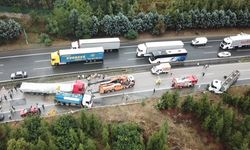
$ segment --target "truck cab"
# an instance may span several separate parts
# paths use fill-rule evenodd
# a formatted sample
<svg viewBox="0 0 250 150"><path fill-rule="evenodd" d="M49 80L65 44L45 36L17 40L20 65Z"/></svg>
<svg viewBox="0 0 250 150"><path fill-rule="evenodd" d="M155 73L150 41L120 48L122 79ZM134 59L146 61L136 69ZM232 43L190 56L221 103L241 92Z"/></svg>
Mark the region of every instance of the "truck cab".
<svg viewBox="0 0 250 150"><path fill-rule="evenodd" d="M208 88L209 91L211 92L218 93L222 93L220 90L222 86L222 81L218 80L213 80L210 84Z"/></svg>
<svg viewBox="0 0 250 150"><path fill-rule="evenodd" d="M82 102L82 106L84 107L91 108L93 104L92 95L90 94L84 94L84 96Z"/></svg>
<svg viewBox="0 0 250 150"><path fill-rule="evenodd" d="M152 67L151 72L153 74L157 74L158 75L162 73L168 73L170 71L171 67L172 66L168 63L163 63Z"/></svg>
<svg viewBox="0 0 250 150"><path fill-rule="evenodd" d="M60 58L59 51L55 51L57 52L52 52L51 55L51 65L53 66L61 64L60 63Z"/></svg>
<svg viewBox="0 0 250 150"><path fill-rule="evenodd" d="M137 55L136 56L140 57L144 56L145 53L146 55L146 49L147 49L145 44L139 44L137 48Z"/></svg>
<svg viewBox="0 0 250 150"><path fill-rule="evenodd" d="M233 49L232 44L232 40L229 38L224 38L220 45L220 48L223 49Z"/></svg>

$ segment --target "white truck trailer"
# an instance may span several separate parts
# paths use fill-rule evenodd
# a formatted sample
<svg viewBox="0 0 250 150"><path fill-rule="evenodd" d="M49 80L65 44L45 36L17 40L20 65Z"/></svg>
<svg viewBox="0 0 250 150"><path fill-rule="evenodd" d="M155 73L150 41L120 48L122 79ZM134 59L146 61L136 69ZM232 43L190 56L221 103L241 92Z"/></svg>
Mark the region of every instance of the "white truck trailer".
<svg viewBox="0 0 250 150"><path fill-rule="evenodd" d="M248 34L242 33L235 36L232 36L224 38L220 45L220 48L223 49L235 49L239 48L246 47L250 46L250 35Z"/></svg>
<svg viewBox="0 0 250 150"><path fill-rule="evenodd" d="M240 72L238 70L234 70L236 71L233 71L230 75L226 77L225 81L215 80L212 81L209 86L208 89L211 92L213 92L217 94L220 94L228 90L238 79L240 75Z"/></svg>
<svg viewBox="0 0 250 150"><path fill-rule="evenodd" d="M164 41L160 42L148 42L141 44L138 45L137 50L137 57L146 56L151 56L151 53L155 51L166 50L172 49L176 49L183 48L184 44L182 41Z"/></svg>
<svg viewBox="0 0 250 150"><path fill-rule="evenodd" d="M77 94L81 94L85 93L85 88L86 90L85 84L80 80L78 80L74 83L40 83L22 82L22 83L20 87L20 91L21 90L26 93L30 93L45 94L54 94L58 92L63 92Z"/></svg>
<svg viewBox="0 0 250 150"><path fill-rule="evenodd" d="M118 38L99 38L95 39L81 39L78 41L72 42L71 45L72 49L84 48L99 47L104 47L102 48L106 51L110 51L117 50L120 48L120 39Z"/></svg>

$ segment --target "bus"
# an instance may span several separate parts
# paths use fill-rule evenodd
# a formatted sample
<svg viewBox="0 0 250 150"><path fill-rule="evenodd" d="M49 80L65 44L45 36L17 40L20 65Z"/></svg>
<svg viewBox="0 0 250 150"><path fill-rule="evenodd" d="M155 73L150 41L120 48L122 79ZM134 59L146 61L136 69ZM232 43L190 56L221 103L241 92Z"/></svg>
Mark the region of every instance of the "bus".
<svg viewBox="0 0 250 150"><path fill-rule="evenodd" d="M164 50L152 52L152 56L150 58L149 56L149 61L151 64L160 63L171 62L182 61L186 60L187 52L187 50L185 49L173 49L171 50Z"/></svg>

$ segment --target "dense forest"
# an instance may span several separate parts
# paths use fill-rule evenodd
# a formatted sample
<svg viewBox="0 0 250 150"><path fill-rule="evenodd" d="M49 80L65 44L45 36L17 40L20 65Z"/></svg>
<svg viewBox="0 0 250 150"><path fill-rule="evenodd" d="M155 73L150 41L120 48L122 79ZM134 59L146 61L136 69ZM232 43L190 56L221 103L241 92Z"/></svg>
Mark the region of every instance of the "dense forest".
<svg viewBox="0 0 250 150"><path fill-rule="evenodd" d="M173 93L168 92L163 95L157 105L158 110L174 109L178 108L184 113L190 113L199 120L201 125L204 130L210 133L217 139L225 144L225 149L239 150L246 150L250 149L250 111L249 113L250 107L250 89L242 96L233 96L227 93L224 94L221 102L217 102L214 100L209 100L206 94L200 99L196 99L192 96L188 96L183 100L181 102L177 92Z"/></svg>
<svg viewBox="0 0 250 150"><path fill-rule="evenodd" d="M48 34L54 37L70 39L86 38L102 36L125 36L126 38L133 39L137 38L138 33L147 32L157 35L162 34L167 30L173 30L178 31L186 29L212 29L226 27L250 27L250 13L249 11L250 5L248 0L212 0L197 1L195 0L170 0L166 1L162 0L25 0L21 1L17 0L0 0L1 7L12 11L21 12L28 9L28 11L32 19L32 27L36 26L35 32ZM7 35L0 35L4 39L6 40L10 39ZM34 32L33 28L25 28L33 32ZM0 23L0 27L4 26L1 21Z"/></svg>
<svg viewBox="0 0 250 150"><path fill-rule="evenodd" d="M108 150L112 149L127 150L133 150L131 149L141 150L145 149L150 150L165 150L167 147L167 142L168 126L166 121L161 128L146 139L143 135L143 128L133 123L106 123L99 120L101 119L94 115L84 111L82 111L79 117L74 117L70 115L65 115L52 120L55 121L50 121L43 119L38 116L32 116L27 118L15 128L7 124L0 124L0 149L15 150L92 150L101 149Z"/></svg>

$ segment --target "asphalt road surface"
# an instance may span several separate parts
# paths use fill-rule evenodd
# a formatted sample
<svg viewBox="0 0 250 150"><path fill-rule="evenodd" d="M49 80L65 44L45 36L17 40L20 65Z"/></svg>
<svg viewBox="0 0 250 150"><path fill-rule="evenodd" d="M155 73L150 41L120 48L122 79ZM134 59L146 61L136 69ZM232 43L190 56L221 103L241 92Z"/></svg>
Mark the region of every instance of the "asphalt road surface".
<svg viewBox="0 0 250 150"><path fill-rule="evenodd" d="M70 64L61 66L53 67L50 64L50 53L56 50L47 48L42 51L44 49L39 49L32 51L35 53L30 53L30 51L24 51L17 55L9 55L6 53L1 53L0 60L0 80L10 80L10 74L19 70L23 70L27 72L30 77L45 75L62 73L69 72L92 70L104 68L108 68L125 66L132 66L136 65L149 64L148 58L136 58L136 49L137 45L128 45L120 48L119 52L105 53L104 63L89 64L79 63ZM219 45L221 40L209 40L208 45L204 46L195 47L191 46L189 41L185 42L185 47L188 51L188 55L187 60L192 60L212 58L216 58L219 50ZM241 49L239 50L232 50L232 56L250 55L250 49Z"/></svg>
<svg viewBox="0 0 250 150"><path fill-rule="evenodd" d="M158 97L167 90L171 90L171 82L174 77L183 77L187 75L196 75L198 78L198 84L194 88L178 89L183 94L188 93L192 93L195 91L203 91L210 82L215 79L223 80L224 75L228 75L235 69L239 70L241 74L237 84L250 84L250 62L246 63L236 63L230 64L210 65L210 68L205 69L201 66L182 68L171 69L172 74L162 74L158 76L154 75L149 72L144 72L132 74L135 78L136 83L133 88L127 89L122 91L105 94L95 94L94 102L93 106L96 107L118 104L121 104L136 100L141 100L145 98L152 97ZM34 95L26 94L24 95L18 91L13 93L14 97L12 101L8 96L8 100L2 102L2 110L6 117L5 121L9 121L8 116L10 114L9 109L11 106L15 106L16 112L12 116L12 120L20 119L20 110L37 104L42 109L42 115L45 116L53 109L60 113L75 111L80 109L79 107L67 106L55 106L53 100L53 96L48 97L46 96ZM98 85L92 85L87 89L91 89L95 91L98 89ZM156 82L157 78L161 80L161 84L156 86ZM46 105L44 111L41 107L42 104ZM202 76L202 72L205 72L205 77ZM153 93L153 89L157 90Z"/></svg>

